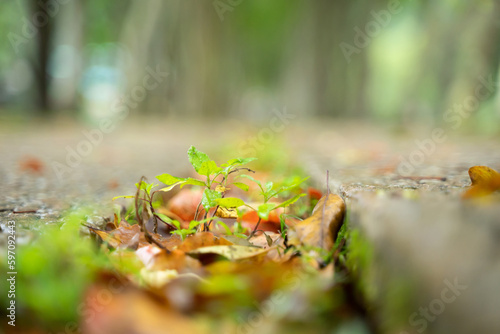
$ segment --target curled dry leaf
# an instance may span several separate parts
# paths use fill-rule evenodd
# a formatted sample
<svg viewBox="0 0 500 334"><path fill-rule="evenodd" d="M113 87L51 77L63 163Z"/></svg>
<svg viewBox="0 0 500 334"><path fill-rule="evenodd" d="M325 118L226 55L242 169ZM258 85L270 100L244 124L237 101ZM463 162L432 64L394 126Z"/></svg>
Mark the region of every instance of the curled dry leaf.
<svg viewBox="0 0 500 334"><path fill-rule="evenodd" d="M111 231L104 231L88 226L96 234L111 247L116 249L127 248L135 250L142 247L150 245L141 231L138 224L131 225L124 221L121 221L119 227ZM171 249L181 244L181 240L179 236L171 235L164 239L161 235L152 233L152 237L167 249Z"/></svg>
<svg viewBox="0 0 500 334"><path fill-rule="evenodd" d="M180 271L187 268L196 268L200 266L199 262L192 258L185 255L184 251L174 250L167 252L152 245L140 248L136 252L137 256L144 264L147 269L156 271L160 270L175 270Z"/></svg>
<svg viewBox="0 0 500 334"><path fill-rule="evenodd" d="M142 240L143 246L146 242L143 236L141 238L139 225L130 225L127 223L122 221L119 226L119 227L109 232L103 231L89 226L89 228L101 238L104 242L108 243L110 247L115 248L130 248L137 249L137 248Z"/></svg>
<svg viewBox="0 0 500 334"><path fill-rule="evenodd" d="M283 240L282 241L281 234L277 233L269 232L264 232L264 233L252 237L249 241L252 245L263 248L268 248L272 246L275 242L281 238L281 244Z"/></svg>
<svg viewBox="0 0 500 334"><path fill-rule="evenodd" d="M305 245L315 247L320 247L328 250L332 248L336 239L339 230L343 222L345 211L345 204L343 200L340 196L333 194L327 194L321 198L315 207L311 216L308 218L298 223L293 227L296 236L296 240L291 240L290 244L295 244L299 243Z"/></svg>
<svg viewBox="0 0 500 334"><path fill-rule="evenodd" d="M222 246L212 246L199 248L195 250L188 252L187 254L195 258L197 258L203 261L202 258L213 255L218 256L216 255L222 256L230 260L234 261L244 259L246 259L267 253L270 248L266 249L259 248L255 247L242 246L238 245L224 245Z"/></svg>
<svg viewBox="0 0 500 334"><path fill-rule="evenodd" d="M187 252L203 247L213 246L232 245L233 243L221 237L218 237L213 234L209 232L200 232L193 235L187 237L184 241L177 249Z"/></svg>
<svg viewBox="0 0 500 334"><path fill-rule="evenodd" d="M489 195L496 191L500 190L500 173L493 169L486 166L475 166L470 168L468 172L471 180L471 185L468 189L462 196L464 199L480 197Z"/></svg>
<svg viewBox="0 0 500 334"><path fill-rule="evenodd" d="M219 206L215 214L217 217L224 218L229 218L234 219L238 218L238 214L236 208L227 208L221 207Z"/></svg>

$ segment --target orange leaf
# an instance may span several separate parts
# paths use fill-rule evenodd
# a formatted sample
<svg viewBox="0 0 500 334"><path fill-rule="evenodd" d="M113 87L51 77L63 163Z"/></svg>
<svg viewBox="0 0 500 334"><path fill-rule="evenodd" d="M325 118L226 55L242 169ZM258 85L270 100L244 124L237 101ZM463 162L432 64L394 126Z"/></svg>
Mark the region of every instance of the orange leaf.
<svg viewBox="0 0 500 334"><path fill-rule="evenodd" d="M202 190L183 189L178 193L169 201L168 205L168 209L183 220L187 222L194 220L196 210L198 206L201 201L203 194ZM201 205L198 213L198 217L203 217L204 213L203 207Z"/></svg>
<svg viewBox="0 0 500 334"><path fill-rule="evenodd" d="M480 197L489 195L494 192L500 189L500 173L486 166L475 166L470 168L468 172L471 180L471 185L468 189L462 196L463 199Z"/></svg>

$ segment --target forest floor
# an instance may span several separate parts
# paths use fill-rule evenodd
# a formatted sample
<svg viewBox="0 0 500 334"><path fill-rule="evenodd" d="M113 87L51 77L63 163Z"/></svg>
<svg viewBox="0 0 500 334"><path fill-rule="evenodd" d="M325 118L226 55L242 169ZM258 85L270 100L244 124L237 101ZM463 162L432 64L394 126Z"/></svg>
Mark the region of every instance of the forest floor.
<svg viewBox="0 0 500 334"><path fill-rule="evenodd" d="M347 203L350 229L359 229L370 250L361 278L357 277L363 284L363 298L378 332L399 333L468 333L472 332L499 333L500 319L497 315L500 308L500 202L497 197L488 203L471 203L463 200L462 195L470 181L467 171L472 166L485 165L500 171L500 141L496 138L461 135L445 132L432 136L432 130L405 134L394 131L381 130L365 124L312 124L300 126L290 124L281 131L264 128L248 128L237 121L209 126L200 124L126 124L109 133L97 132L92 126L84 130L67 123L10 126L0 129L0 226L3 232L0 248L7 249L7 221L16 221L17 247L30 244L44 227L59 224L62 213L89 204L94 211L87 222L98 224L113 214L113 196L133 194L135 183L144 175L152 182L155 176L164 173L185 177L192 175L186 152L192 144L207 153L217 161L250 154L258 157L271 175L286 175L294 165L311 177L311 184L322 191L326 191L326 170L330 174L329 182L332 192L341 195ZM339 329L337 333L364 333L374 330L353 323Z"/></svg>

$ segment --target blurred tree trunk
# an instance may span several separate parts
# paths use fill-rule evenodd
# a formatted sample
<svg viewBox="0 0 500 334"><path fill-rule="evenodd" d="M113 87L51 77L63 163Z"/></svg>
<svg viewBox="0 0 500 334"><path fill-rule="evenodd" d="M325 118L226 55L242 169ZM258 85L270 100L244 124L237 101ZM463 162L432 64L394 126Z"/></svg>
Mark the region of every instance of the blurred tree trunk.
<svg viewBox="0 0 500 334"><path fill-rule="evenodd" d="M158 44L156 40L159 22L164 12L165 3L161 0L151 0L146 3L139 1L130 1L126 12L120 39L127 49L130 55L130 59L123 70L126 74L127 84L126 83L124 94L129 94L135 86L142 85L143 78L148 74L146 67L156 71L157 67L165 71L165 65L162 57L151 57L152 52L158 48ZM139 108L144 109L145 102L153 92L148 90L145 100L139 102Z"/></svg>
<svg viewBox="0 0 500 334"><path fill-rule="evenodd" d="M48 21L45 25L40 23L36 37L37 48L36 46L35 58L33 63L36 85L37 98L36 107L42 114L47 115L51 113L51 108L49 92L50 82L48 71L48 65L51 48L51 44L53 33L53 20L49 15L45 15ZM31 4L32 12L29 18L30 20L35 13L45 13L40 3L46 5L52 0L31 0Z"/></svg>
<svg viewBox="0 0 500 334"><path fill-rule="evenodd" d="M361 49L358 54L353 54L350 61L346 58L340 46L343 42L354 46L355 31L356 27L364 30L366 23L373 19L370 14L372 9L379 10L384 8L385 0L369 1L365 0L362 5L358 4L354 5L346 1L340 1L318 0L313 2L303 1L303 18L300 23L298 30L292 38L293 42L291 63L287 68L290 73L286 77L286 88L288 92L288 98L303 109L314 109L309 111L313 114L320 117L359 117L367 115L369 101L367 94L367 85L369 78L368 64L369 54L368 48Z"/></svg>

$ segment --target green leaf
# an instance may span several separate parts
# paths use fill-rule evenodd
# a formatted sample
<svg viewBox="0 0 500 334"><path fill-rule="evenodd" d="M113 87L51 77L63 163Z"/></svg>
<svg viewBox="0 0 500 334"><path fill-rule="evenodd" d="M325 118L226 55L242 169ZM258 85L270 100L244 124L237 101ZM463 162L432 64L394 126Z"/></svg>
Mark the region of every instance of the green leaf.
<svg viewBox="0 0 500 334"><path fill-rule="evenodd" d="M248 191L249 190L249 186L246 184L238 182L234 182L231 184L245 191Z"/></svg>
<svg viewBox="0 0 500 334"><path fill-rule="evenodd" d="M272 203L266 203L259 205L259 207L257 209L258 216L263 219L268 219L269 215L269 214L272 210L276 208L276 205Z"/></svg>
<svg viewBox="0 0 500 334"><path fill-rule="evenodd" d="M137 183L135 184L137 188L139 188L147 192L147 194L150 194L152 188L158 185L157 184L149 183L148 183L144 181L139 182L141 183Z"/></svg>
<svg viewBox="0 0 500 334"><path fill-rule="evenodd" d="M268 192L272 190L273 186L273 182L267 182L265 185L266 192Z"/></svg>
<svg viewBox="0 0 500 334"><path fill-rule="evenodd" d="M167 192L174 188L176 186L180 184L182 185L185 181L182 181L175 183L169 186L159 189L159 191L162 191Z"/></svg>
<svg viewBox="0 0 500 334"><path fill-rule="evenodd" d="M179 184L181 184L185 183L187 179L183 178L175 177L169 174L165 173L157 176L156 177L159 181L169 186L160 189L160 191L169 191Z"/></svg>
<svg viewBox="0 0 500 334"><path fill-rule="evenodd" d="M219 172L223 169L219 167L218 167L214 161L213 160L209 160L202 163L200 167L197 171L200 175L203 175L208 176Z"/></svg>
<svg viewBox="0 0 500 334"><path fill-rule="evenodd" d="M174 220L168 216L163 214L163 213L156 212L155 215L156 216L165 222L174 224L174 226L178 226L173 223Z"/></svg>
<svg viewBox="0 0 500 334"><path fill-rule="evenodd" d="M279 192L290 190L297 187L302 183L308 179L309 179L309 177L305 177L307 178L304 178L291 184L291 185L281 187L280 191Z"/></svg>
<svg viewBox="0 0 500 334"><path fill-rule="evenodd" d="M217 224L221 226L225 229L227 235L232 235L231 229L227 226L228 225L220 221L217 221Z"/></svg>
<svg viewBox="0 0 500 334"><path fill-rule="evenodd" d="M117 196L112 198L113 202L115 199L122 198L135 198L135 195L125 195L121 196Z"/></svg>
<svg viewBox="0 0 500 334"><path fill-rule="evenodd" d="M167 173L156 176L156 177L158 180L166 185L172 185L178 183L182 181L186 181L188 179L183 178L175 177Z"/></svg>
<svg viewBox="0 0 500 334"><path fill-rule="evenodd" d="M215 201L216 199L220 199L222 195L218 192L217 191L206 188L204 191L202 198L202 204L206 211L208 212L209 210L217 205Z"/></svg>
<svg viewBox="0 0 500 334"><path fill-rule="evenodd" d="M206 175L206 176L210 175L210 171L211 171L217 168L215 162L211 161L207 154L197 150L194 146L191 146L188 151L188 156L189 160L196 172L202 175Z"/></svg>
<svg viewBox="0 0 500 334"><path fill-rule="evenodd" d="M239 207L245 205L244 201L238 198L228 197L230 198L223 198L217 199L215 200L216 204L222 207L229 208L234 208Z"/></svg>
<svg viewBox="0 0 500 334"><path fill-rule="evenodd" d="M222 167L226 167L230 166L247 164L248 163L257 159L258 158L237 158L229 160L227 163L226 163L222 165Z"/></svg>
<svg viewBox="0 0 500 334"><path fill-rule="evenodd" d="M198 221L194 221L194 220L190 222L189 227L190 230L194 229L196 227L202 223L203 222Z"/></svg>
<svg viewBox="0 0 500 334"><path fill-rule="evenodd" d="M261 184L261 182L250 176L245 174L240 174L242 175L239 175L235 178L243 177L241 178L246 178L252 181L258 185L264 195L265 192Z"/></svg>
<svg viewBox="0 0 500 334"><path fill-rule="evenodd" d="M180 222L176 220L171 220L171 223L179 230L181 229Z"/></svg>
<svg viewBox="0 0 500 334"><path fill-rule="evenodd" d="M277 208L284 207L288 207L288 206L294 203L300 198L304 196L306 196L306 194L299 194L283 202L277 206L275 207Z"/></svg>
<svg viewBox="0 0 500 334"><path fill-rule="evenodd" d="M185 182L182 185L181 183L181 188L185 186L186 185L193 185L205 187L207 185L204 182L193 178L187 178Z"/></svg>

